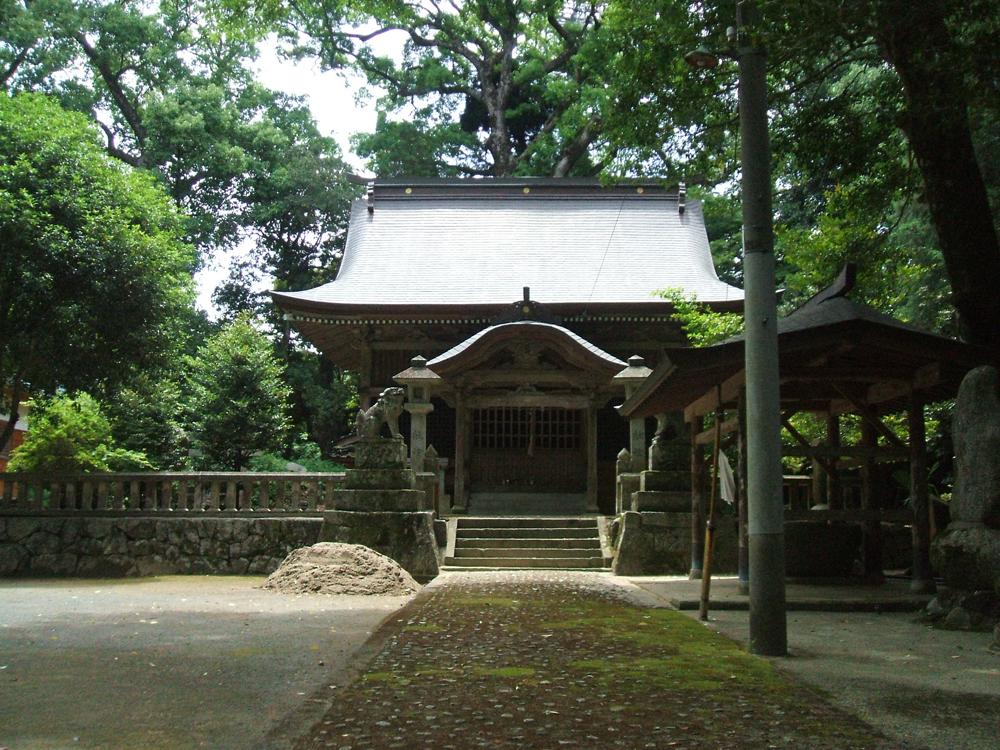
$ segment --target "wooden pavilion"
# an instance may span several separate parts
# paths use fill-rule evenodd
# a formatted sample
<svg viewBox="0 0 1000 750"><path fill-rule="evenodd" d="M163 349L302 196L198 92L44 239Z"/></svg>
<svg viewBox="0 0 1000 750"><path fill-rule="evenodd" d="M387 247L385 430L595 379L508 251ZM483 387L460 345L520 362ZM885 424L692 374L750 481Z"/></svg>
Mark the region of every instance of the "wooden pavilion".
<svg viewBox="0 0 1000 750"><path fill-rule="evenodd" d="M847 265L836 282L778 322L782 424L795 445L784 448L785 455L812 459L826 477L826 498L813 498L820 508L786 513L786 521L856 522L862 524L864 573L872 579L882 576L880 527L883 521L908 518L912 524L912 588L922 592L933 588L929 558L930 529L924 411L926 403L953 397L965 373L986 360L985 352L961 342L919 330L848 298L854 283L854 268ZM701 567L706 498L704 449L713 439L715 430L704 422L713 415L723 433L735 433L741 446L754 426L746 424L744 403L744 338L736 337L706 348L674 350L619 409L623 417L634 418L681 410L689 428L692 478L692 575L698 577ZM875 480L876 463L906 461L910 462L910 511L884 509ZM792 423L792 416L802 411L818 415L826 422L826 439L819 444L808 441ZM847 468L856 468L860 476L860 503L854 508L846 501L841 480ZM860 419L860 442L850 446L841 440L841 416L855 413ZM885 422L884 415L906 411L909 440L904 440ZM740 493L741 578L746 576L745 491Z"/></svg>
<svg viewBox="0 0 1000 750"><path fill-rule="evenodd" d="M682 186L671 190L650 182L605 187L592 180L515 178L471 180L379 180L370 185L366 196L353 204L345 252L336 280L316 289L272 295L290 323L340 367L358 372L363 403L398 381L411 389L408 411L412 458L418 463L428 445L450 464L445 485L456 511L542 513L613 511L615 455L629 442L629 426L612 408L624 399L624 384L613 379L630 355L642 355L652 365L685 342L681 329L671 320L672 304L656 292L673 288L722 310L740 310L743 292L717 279L700 205L687 199Z"/></svg>

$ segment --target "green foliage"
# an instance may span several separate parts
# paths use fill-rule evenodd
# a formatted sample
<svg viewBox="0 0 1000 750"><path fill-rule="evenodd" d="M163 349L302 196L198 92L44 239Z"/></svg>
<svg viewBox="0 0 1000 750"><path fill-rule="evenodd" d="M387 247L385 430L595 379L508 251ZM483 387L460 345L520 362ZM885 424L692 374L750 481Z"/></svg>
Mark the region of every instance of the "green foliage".
<svg viewBox="0 0 1000 750"><path fill-rule="evenodd" d="M279 450L286 438L289 425L288 414L290 391L281 378L283 369L266 337L254 328L249 316L241 316L208 340L195 357L188 358L188 396L186 403L192 445L200 455L196 460L200 468L239 471L245 468L254 452Z"/></svg>
<svg viewBox="0 0 1000 750"><path fill-rule="evenodd" d="M373 155L373 165L393 171L416 169L423 175L459 174L504 176L516 174L569 175L600 171L591 161L591 150L601 142L602 114L608 96L603 78L605 47L599 42L601 14L605 4L546 0L474 0L444 8L395 0L377 1L307 0L293 4L226 0L224 7L279 29L294 54L316 56L327 68L353 67L388 93L379 103L381 115L375 134L359 139L360 152ZM393 30L406 36L401 62L377 54L370 41ZM353 27L375 28L365 35L354 31Z"/></svg>
<svg viewBox="0 0 1000 750"><path fill-rule="evenodd" d="M318 445L323 454L329 455L337 441L353 429L353 421L359 405L356 382L353 375L337 368L326 358L310 350L299 349L289 351L286 358L285 379L293 391L291 417L298 432L305 433L310 441Z"/></svg>
<svg viewBox="0 0 1000 750"><path fill-rule="evenodd" d="M32 408L31 425L23 443L13 453L8 467L9 471L36 472L54 474L65 473L145 470L152 467L142 452L129 450L116 445L110 423L96 400L84 391L74 396L63 394L47 399L35 399L30 402Z"/></svg>
<svg viewBox="0 0 1000 750"><path fill-rule="evenodd" d="M0 260L0 383L12 383L17 390L29 383L34 394L87 389L101 397L110 394L141 370L163 366L176 356L184 342L194 295L191 273L194 263L194 250L182 241L183 217L152 177L108 158L99 145L94 131L81 115L67 112L45 96L26 94L13 97L0 93Z"/></svg>
<svg viewBox="0 0 1000 750"><path fill-rule="evenodd" d="M155 471L181 470L187 468L188 454L188 440L182 425L183 417L180 389L176 383L166 378L154 379L143 375L133 381L129 387L120 391L107 407L116 442L123 447L144 453Z"/></svg>
<svg viewBox="0 0 1000 750"><path fill-rule="evenodd" d="M343 465L323 458L319 446L307 440L305 435L300 435L298 441L293 445L289 454L291 458L286 458L270 453L263 453L255 455L250 459L249 467L252 471L261 472L286 472L288 462L294 463L304 467L308 472L341 472L346 469Z"/></svg>
<svg viewBox="0 0 1000 750"><path fill-rule="evenodd" d="M698 303L694 297L687 297L679 290L671 289L659 292L659 295L671 302L673 306L672 319L680 324L690 344L695 347L708 346L741 333L743 328L743 318L741 314L715 311L705 304Z"/></svg>

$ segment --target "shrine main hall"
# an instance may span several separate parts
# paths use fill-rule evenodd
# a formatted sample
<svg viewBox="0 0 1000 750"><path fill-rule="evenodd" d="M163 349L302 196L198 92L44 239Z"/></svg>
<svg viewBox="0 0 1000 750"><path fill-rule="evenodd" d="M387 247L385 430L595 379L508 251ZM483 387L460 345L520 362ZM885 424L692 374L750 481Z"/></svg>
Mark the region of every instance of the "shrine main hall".
<svg viewBox="0 0 1000 750"><path fill-rule="evenodd" d="M664 292L670 290L721 310L742 310L743 291L720 281L714 268L700 203L686 199L684 188L670 190L652 182L605 186L591 180L512 178L507 179L377 180L352 207L345 250L336 280L311 290L272 293L289 323L339 367L356 372L363 406L388 387L404 383L410 391L403 426L415 465L422 466L430 445L446 466L445 487L452 512L541 514L614 513L615 459L621 449L632 446L633 472L644 468L647 425L630 424L615 411L637 379L686 342Z"/></svg>

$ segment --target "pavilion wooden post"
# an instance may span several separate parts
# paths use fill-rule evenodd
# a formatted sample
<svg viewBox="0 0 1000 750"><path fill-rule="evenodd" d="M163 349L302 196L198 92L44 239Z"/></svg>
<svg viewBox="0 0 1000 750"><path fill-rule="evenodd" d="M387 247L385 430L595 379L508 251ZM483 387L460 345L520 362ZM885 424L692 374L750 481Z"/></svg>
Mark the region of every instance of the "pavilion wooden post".
<svg viewBox="0 0 1000 750"><path fill-rule="evenodd" d="M861 436L862 444L867 450L860 467L862 510L870 512L879 510L880 506L876 484L876 462L877 434L874 426L870 420L865 419L861 420ZM877 518L863 521L863 562L865 579L870 582L880 582L884 580L882 564L881 523Z"/></svg>
<svg viewBox="0 0 1000 750"><path fill-rule="evenodd" d="M740 393L738 404L738 431L737 436L738 454L737 475L738 529L738 589L741 594L749 594L749 550L747 490L747 437L745 388Z"/></svg>
<svg viewBox="0 0 1000 750"><path fill-rule="evenodd" d="M691 460L691 565L689 573L689 580L701 579L704 553L705 499L705 470L703 449L697 441L697 437L703 425L703 419L699 416L694 416L690 424Z"/></svg>
<svg viewBox="0 0 1000 750"><path fill-rule="evenodd" d="M913 558L910 589L919 593L932 593L936 590L930 560L930 508L928 487L926 442L923 400L919 394L911 393L908 412L910 443L910 497L914 517L912 528Z"/></svg>
<svg viewBox="0 0 1000 750"><path fill-rule="evenodd" d="M844 505L839 473L837 466L837 460L836 456L831 456L829 462L829 469L827 473L827 502L829 509L842 509ZM826 419L827 437L827 444L832 448L840 448L840 426L839 415L829 412Z"/></svg>
<svg viewBox="0 0 1000 750"><path fill-rule="evenodd" d="M598 513L598 480L597 449L598 445L597 434L597 407L592 399L588 404L586 412L587 422L586 434L587 466L586 493L586 512Z"/></svg>
<svg viewBox="0 0 1000 750"><path fill-rule="evenodd" d="M467 509L466 501L468 460L469 424L469 412L464 396L461 392L457 392L455 398L456 417L455 422L455 457L454 480L454 495L452 503L452 510L457 513L464 513Z"/></svg>

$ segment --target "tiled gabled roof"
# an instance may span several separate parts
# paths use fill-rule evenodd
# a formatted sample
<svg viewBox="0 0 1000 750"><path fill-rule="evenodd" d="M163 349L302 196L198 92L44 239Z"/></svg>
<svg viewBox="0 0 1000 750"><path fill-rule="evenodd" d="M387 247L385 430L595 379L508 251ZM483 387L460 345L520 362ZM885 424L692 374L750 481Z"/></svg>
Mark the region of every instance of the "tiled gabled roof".
<svg viewBox="0 0 1000 750"><path fill-rule="evenodd" d="M420 306L504 305L521 297L523 287L530 286L532 298L549 305L657 303L655 291L674 287L705 302L739 302L744 292L719 280L713 265L700 204L689 203L679 212L678 195L647 184L601 188L596 182L512 179L508 180L421 181L377 183L370 198L354 202L345 253L337 280L308 291L273 294L283 307Z"/></svg>

